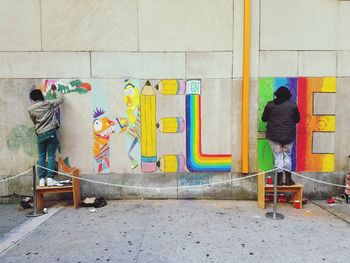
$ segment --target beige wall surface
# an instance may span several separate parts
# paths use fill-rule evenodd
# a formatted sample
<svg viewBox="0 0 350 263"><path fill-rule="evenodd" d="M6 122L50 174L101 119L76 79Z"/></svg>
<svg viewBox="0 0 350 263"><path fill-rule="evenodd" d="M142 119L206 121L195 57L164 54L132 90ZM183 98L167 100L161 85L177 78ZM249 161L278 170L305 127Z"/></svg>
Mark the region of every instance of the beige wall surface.
<svg viewBox="0 0 350 263"><path fill-rule="evenodd" d="M179 0L74 0L0 0L0 88L1 134L0 174L5 175L20 172L34 163L36 158L28 149L31 139L25 135L31 124L27 114L28 94L33 85L40 85L47 79L60 80L64 83L77 79L91 84L94 90L85 94L71 93L66 95L66 100L62 108L62 126L60 130L60 138L62 145L62 157L69 156L70 163L81 168L83 173L93 173L93 136L92 123L93 103L99 90L106 89L111 118L125 114L123 82L126 78L139 79L142 87L147 79L154 85L161 79L202 79L202 143L204 152L232 154L233 172L239 172L241 163L241 98L243 51L243 0L197 0L193 1ZM258 97L259 79L266 77L337 77L337 92L330 97L316 96L316 112L336 115L336 134L315 134L313 144L315 152L335 152L335 171L346 171L350 146L345 143L350 135L347 122L350 68L350 22L349 17L350 1L320 0L263 0L251 0L251 71L249 115L249 163L251 171L257 171L257 147ZM138 173L141 169L130 170L125 136L114 134L110 141L111 161L110 172L123 173ZM185 118L185 96L165 96L157 93L157 121L172 114ZM158 133L157 142L158 157L170 152L186 154L186 134L163 135Z"/></svg>
<svg viewBox="0 0 350 263"><path fill-rule="evenodd" d="M42 0L41 5L42 46L43 51L89 51L93 50L98 51L112 50L117 51L133 51L138 49L138 36L137 0L99 0L92 1L78 0L74 1L66 0Z"/></svg>

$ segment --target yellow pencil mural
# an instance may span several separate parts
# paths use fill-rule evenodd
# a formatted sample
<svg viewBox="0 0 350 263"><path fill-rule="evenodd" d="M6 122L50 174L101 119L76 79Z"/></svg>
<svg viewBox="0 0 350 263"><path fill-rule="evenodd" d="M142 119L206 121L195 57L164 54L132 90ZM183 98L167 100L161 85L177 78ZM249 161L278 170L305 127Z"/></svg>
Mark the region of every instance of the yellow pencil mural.
<svg viewBox="0 0 350 263"><path fill-rule="evenodd" d="M168 117L164 118L161 118L159 122L158 122L156 126L162 134L163 133L181 133L184 131L185 125L184 119L181 117Z"/></svg>
<svg viewBox="0 0 350 263"><path fill-rule="evenodd" d="M184 155L180 154L178 155L164 155L157 163L157 165L162 172L170 172L168 173L175 172L184 172L185 170L185 159Z"/></svg>
<svg viewBox="0 0 350 263"><path fill-rule="evenodd" d="M159 91L162 95L183 95L185 92L186 88L186 84L184 80L162 80L158 82L158 83L155 87L155 89Z"/></svg>
<svg viewBox="0 0 350 263"><path fill-rule="evenodd" d="M156 137L156 96L150 82L148 80L145 85L141 91L140 97L141 119L141 172L152 172L156 171L157 152Z"/></svg>

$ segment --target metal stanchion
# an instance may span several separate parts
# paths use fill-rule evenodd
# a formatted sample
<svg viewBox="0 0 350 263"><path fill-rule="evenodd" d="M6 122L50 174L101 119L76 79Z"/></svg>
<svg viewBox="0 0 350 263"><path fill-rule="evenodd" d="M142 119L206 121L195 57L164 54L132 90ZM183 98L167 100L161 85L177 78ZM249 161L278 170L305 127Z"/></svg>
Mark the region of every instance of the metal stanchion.
<svg viewBox="0 0 350 263"><path fill-rule="evenodd" d="M284 219L284 215L276 212L277 210L277 171L275 171L274 184L274 199L273 208L273 212L270 212L266 213L266 217L272 219L276 220L280 220Z"/></svg>
<svg viewBox="0 0 350 263"><path fill-rule="evenodd" d="M28 213L27 216L28 217L37 217L43 215L43 213L41 212L38 213L37 211L37 207L36 192L36 167L34 166L32 167L33 175L33 198L34 208L33 212Z"/></svg>

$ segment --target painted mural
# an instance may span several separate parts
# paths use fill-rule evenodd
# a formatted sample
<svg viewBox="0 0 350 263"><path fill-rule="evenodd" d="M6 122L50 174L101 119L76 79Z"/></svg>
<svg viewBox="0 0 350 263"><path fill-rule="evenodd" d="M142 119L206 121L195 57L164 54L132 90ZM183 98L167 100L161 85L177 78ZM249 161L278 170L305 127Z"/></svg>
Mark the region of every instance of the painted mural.
<svg viewBox="0 0 350 263"><path fill-rule="evenodd" d="M110 149L109 144L110 136L114 131L115 122L106 116L106 112L102 109L96 108L93 114L93 123L94 139L93 150L95 165L94 163L95 172L101 173L104 172L109 172L110 164Z"/></svg>
<svg viewBox="0 0 350 263"><path fill-rule="evenodd" d="M49 100L56 99L56 97L55 93L53 93L51 89L52 85L55 85L58 91L63 94L73 93L74 92L80 94L84 94L90 91L91 91L91 86L90 84L77 79L66 83L62 80L49 79L45 80L41 88L41 89L45 98ZM60 122L60 107L57 107L55 110L56 119ZM40 88L41 87L34 87L36 88Z"/></svg>
<svg viewBox="0 0 350 263"><path fill-rule="evenodd" d="M313 132L335 132L335 116L327 115L314 115L313 111L314 103L314 98L313 94L318 92L323 93L336 93L336 78L298 78L298 105L301 116L303 116L300 121L297 128L297 165L296 167L297 171L315 171L330 172L334 171L334 153L320 154L313 153L312 144L313 136Z"/></svg>
<svg viewBox="0 0 350 263"><path fill-rule="evenodd" d="M160 94L165 95L181 95L185 94L186 88L186 84L184 80L160 80L155 87L155 89L159 91Z"/></svg>
<svg viewBox="0 0 350 263"><path fill-rule="evenodd" d="M155 80L151 81L134 79L119 80L115 82L111 80L92 80L91 84L78 80L69 81L48 79L43 81L41 85L32 87L42 89L46 99L55 99L54 95L50 91L52 85L56 85L59 91L64 94L78 93L82 95L91 92L91 108L93 139L91 153L94 173L110 173L111 163L111 147L125 142L125 153L116 152L113 158L115 167L119 167L119 155L123 154L122 160L125 171L131 171L149 173L160 172L164 173L189 172L195 173L218 172L230 172L232 164L232 155L228 153L219 154L205 153L202 149L202 115L201 94L202 88L200 80ZM292 156L292 170L312 172L329 172L334 171L334 153L313 153L313 132L335 132L335 115L315 115L314 110L314 93L336 93L336 78L260 78L259 85L258 130L263 133L266 129L266 124L261 121L261 115L267 102L273 99L273 93L278 87L283 85L289 88L292 94L292 98L298 105L301 116L301 120L297 127L297 137L293 147ZM8 149L15 151L22 149L28 155L32 156L36 154L36 146L34 128L21 125L11 129L6 139ZM163 115L157 118L157 101L165 99L165 96L177 96L183 101L185 108L180 116ZM260 134L258 141L258 163L260 169L265 170L273 168L273 156L267 140ZM159 153L163 146L158 143L172 139L171 135L175 133L182 137L186 147L184 151ZM60 158L60 165L67 171L71 168L67 158Z"/></svg>
<svg viewBox="0 0 350 263"><path fill-rule="evenodd" d="M138 80L130 80L125 80L124 93L124 101L126 108L126 117L117 117L116 120L120 130L120 134L124 133L126 138L126 144L128 157L131 163L131 169L134 169L139 166L140 162L140 144L141 140L140 105L140 91L139 93L140 81Z"/></svg>
<svg viewBox="0 0 350 263"><path fill-rule="evenodd" d="M7 137L7 141L6 141L8 149L12 151L17 151L21 149L23 149L24 153L29 156L38 156L36 140L35 128L34 126L30 127L28 127L24 125L20 125L15 127L9 132L9 133Z"/></svg>
<svg viewBox="0 0 350 263"><path fill-rule="evenodd" d="M7 141L6 141L8 149L12 151L17 151L22 148L25 154L29 156L37 156L37 147L35 130L35 126L28 127L24 125L19 125L13 128L12 128L7 137ZM51 91L51 86L54 85L56 86L58 91L64 94L75 92L79 94L84 94L91 91L91 85L78 79L71 81L67 83L63 80L47 79L43 81L41 85L35 85L30 88L30 91L36 89L40 89L47 100L55 99L56 95ZM60 108L58 107L55 113L57 120L60 121ZM68 157L65 158L67 167L69 167L68 161ZM28 94L28 100L29 98L29 92Z"/></svg>
<svg viewBox="0 0 350 263"><path fill-rule="evenodd" d="M127 79L124 82L124 105L117 106L118 110L125 106L125 115L113 118L109 111L109 104L114 102L108 98L108 83L103 81L96 83L99 87L93 91L93 110L94 145L93 149L94 173L110 173L110 140L113 133L118 132L125 135L127 147L127 154L130 161L130 171L140 166L141 172L150 173L159 171L164 173L181 172L189 171L194 172L226 172L231 171L231 154L209 154L203 153L201 143L200 80L192 80L187 82L183 80L161 80L153 87L151 81L147 80L140 90L141 80ZM157 96L178 96L182 96L186 103L186 116L172 116L160 118L157 123ZM157 156L157 136L165 136L164 134L179 133L186 133L186 155L179 153L169 153L162 156Z"/></svg>
<svg viewBox="0 0 350 263"><path fill-rule="evenodd" d="M258 132L266 132L266 123L261 120L262 113L268 101L273 100L274 96L274 92L281 86L287 87L290 91L292 96L291 100L297 103L297 78L263 78L259 80L259 94L258 117ZM272 169L274 164L274 160L272 152L267 139L260 138L258 141L258 156L259 168L263 170L267 170ZM296 145L294 141L292 152L292 170L296 171L295 170L296 166Z"/></svg>
<svg viewBox="0 0 350 263"><path fill-rule="evenodd" d="M266 124L261 121L261 116L265 106L268 101L273 99L273 94L275 90L282 85L288 87L292 94L292 98L298 105L301 117L301 119L297 127L297 133L292 152L292 169L297 171L316 172L330 172L334 171L334 153L329 153L319 154L314 153L312 148L313 132L335 132L335 116L327 115L315 115L313 111L314 103L314 93L336 93L336 78L302 78L261 78L259 81L259 96L258 119L258 131L262 132L266 131ZM271 150L266 139L258 139L258 157L259 169L266 170L273 168L273 158Z"/></svg>
<svg viewBox="0 0 350 263"><path fill-rule="evenodd" d="M168 173L181 172L185 172L185 156L182 154L177 154L179 155L174 154L172 155L163 155L159 160L157 163L157 167L159 168L161 172Z"/></svg>
<svg viewBox="0 0 350 263"><path fill-rule="evenodd" d="M156 165L160 171L166 173L185 172L185 156L181 153L179 154L165 154L157 161ZM172 134L176 133L180 134L184 133L185 129L185 122L183 117L162 117L155 126L159 131L161 136L168 134ZM184 95L186 90L186 84L184 80L161 80L155 85L155 89L162 95L169 96Z"/></svg>
<svg viewBox="0 0 350 263"><path fill-rule="evenodd" d="M156 172L157 152L156 129L156 96L154 91L149 81L147 81L141 91L140 99L141 107L141 132L142 136L141 145L141 172Z"/></svg>
<svg viewBox="0 0 350 263"><path fill-rule="evenodd" d="M207 154L202 152L201 123L201 99L200 92L201 86L199 80L195 80L191 81L187 81L186 100L186 147L187 167L189 171L194 172L230 172L232 164L232 158L231 154Z"/></svg>

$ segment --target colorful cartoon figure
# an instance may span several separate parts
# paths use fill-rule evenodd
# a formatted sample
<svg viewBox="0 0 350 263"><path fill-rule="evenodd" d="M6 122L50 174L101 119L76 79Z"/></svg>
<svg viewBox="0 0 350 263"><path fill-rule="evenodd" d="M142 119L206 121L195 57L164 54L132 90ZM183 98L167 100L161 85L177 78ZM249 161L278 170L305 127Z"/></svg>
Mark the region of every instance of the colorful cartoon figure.
<svg viewBox="0 0 350 263"><path fill-rule="evenodd" d="M69 83L65 85L61 80L53 80L47 79L49 80L46 80L42 90L45 96L50 96L52 95L50 93L51 89L51 85L56 85L59 92L63 94L71 93L75 92L79 94L84 94L90 91L91 91L91 86L89 83L83 82L77 79L77 80L70 81ZM50 99L49 97L47 98Z"/></svg>
<svg viewBox="0 0 350 263"><path fill-rule="evenodd" d="M94 122L93 121L94 138L94 142L93 151L95 160L97 164L97 172L100 173L107 169L109 169L110 165L110 159L109 161L110 151L109 142L110 136L114 131L114 127L115 123L103 115L104 115L105 111L101 109L96 108L93 114Z"/></svg>
<svg viewBox="0 0 350 263"><path fill-rule="evenodd" d="M55 85L58 91L63 94L71 93L75 92L79 94L84 94L90 91L91 91L91 86L89 83L83 82L77 79L77 80L70 81L67 85L64 84L62 80L46 79L41 88L42 91L45 97L45 98L49 100L56 99L56 95L53 93L51 89L52 85ZM58 106L55 110L55 115L57 120L60 122L60 109Z"/></svg>
<svg viewBox="0 0 350 263"><path fill-rule="evenodd" d="M133 153L134 148L141 139L140 116L140 94L138 88L134 86L134 85L129 79L125 80L124 93L124 100L126 107L126 118L122 117L119 117L116 119L120 128L120 133L126 132L126 136L131 140L128 144L128 156L131 161L132 165L132 169L135 169L139 164L138 160Z"/></svg>

